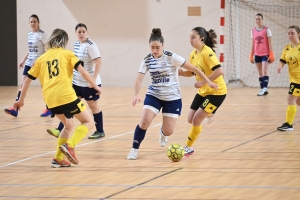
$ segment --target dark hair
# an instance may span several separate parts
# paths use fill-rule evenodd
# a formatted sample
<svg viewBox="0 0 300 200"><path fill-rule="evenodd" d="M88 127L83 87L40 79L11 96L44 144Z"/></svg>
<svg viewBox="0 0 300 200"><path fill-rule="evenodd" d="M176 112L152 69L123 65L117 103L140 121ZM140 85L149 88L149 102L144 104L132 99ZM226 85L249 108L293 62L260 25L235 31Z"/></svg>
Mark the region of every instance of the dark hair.
<svg viewBox="0 0 300 200"><path fill-rule="evenodd" d="M67 44L69 37L68 39L68 35L65 30L59 29L58 28L54 30L53 31L50 36L46 43L46 49L53 48L65 48Z"/></svg>
<svg viewBox="0 0 300 200"><path fill-rule="evenodd" d="M300 29L297 25L293 25L288 28L289 29L293 29L291 28L295 29L298 34L300 33ZM300 36L298 38L300 41Z"/></svg>
<svg viewBox="0 0 300 200"><path fill-rule="evenodd" d="M149 43L153 41L158 41L163 44L164 42L164 38L162 36L161 29L159 28L153 28L152 31L149 41Z"/></svg>
<svg viewBox="0 0 300 200"><path fill-rule="evenodd" d="M206 44L208 46L215 52L214 47L215 49L215 44L217 44L216 37L217 39L217 36L214 30L210 29L208 32L202 27L197 27L193 29L192 30L197 32L200 37L204 37L204 41L202 38L201 40L205 42L203 43Z"/></svg>
<svg viewBox="0 0 300 200"><path fill-rule="evenodd" d="M75 28L75 32L79 27L84 27L87 31L87 26L86 25L82 23L78 23Z"/></svg>
<svg viewBox="0 0 300 200"><path fill-rule="evenodd" d="M39 18L36 14L32 14L29 18L29 19L32 18L36 18L39 23Z"/></svg>
<svg viewBox="0 0 300 200"><path fill-rule="evenodd" d="M257 13L256 16L260 16L263 20L263 15L261 13Z"/></svg>

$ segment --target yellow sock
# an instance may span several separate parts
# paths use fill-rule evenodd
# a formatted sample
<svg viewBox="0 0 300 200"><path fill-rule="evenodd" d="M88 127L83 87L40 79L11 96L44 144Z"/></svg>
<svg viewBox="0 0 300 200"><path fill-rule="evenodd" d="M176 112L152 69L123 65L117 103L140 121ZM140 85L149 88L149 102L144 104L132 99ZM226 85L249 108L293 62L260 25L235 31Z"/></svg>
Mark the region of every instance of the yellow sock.
<svg viewBox="0 0 300 200"><path fill-rule="evenodd" d="M192 146L198 137L202 129L202 126L192 126L192 127L189 134L188 138L186 142L186 144L188 147L192 147Z"/></svg>
<svg viewBox="0 0 300 200"><path fill-rule="evenodd" d="M291 125L293 124L294 118L296 114L297 109L296 105L288 105L286 112L286 122Z"/></svg>
<svg viewBox="0 0 300 200"><path fill-rule="evenodd" d="M59 137L57 141L57 148L55 156L55 159L59 160L57 161L62 161L64 157L64 155L61 151L59 147L64 144L68 141L68 138L61 138Z"/></svg>
<svg viewBox="0 0 300 200"><path fill-rule="evenodd" d="M73 135L68 142L68 145L72 148L74 148L86 135L89 131L87 127L88 126L83 125L79 125L75 130Z"/></svg>

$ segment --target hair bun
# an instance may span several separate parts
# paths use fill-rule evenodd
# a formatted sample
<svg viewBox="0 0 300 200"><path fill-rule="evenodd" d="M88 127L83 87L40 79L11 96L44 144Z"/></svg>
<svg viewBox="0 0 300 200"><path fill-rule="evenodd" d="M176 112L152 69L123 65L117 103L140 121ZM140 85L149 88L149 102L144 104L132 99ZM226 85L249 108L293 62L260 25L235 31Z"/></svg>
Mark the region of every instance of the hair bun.
<svg viewBox="0 0 300 200"><path fill-rule="evenodd" d="M161 36L162 35L161 30L160 28L154 28L153 27L152 32L151 36L153 34L159 36Z"/></svg>

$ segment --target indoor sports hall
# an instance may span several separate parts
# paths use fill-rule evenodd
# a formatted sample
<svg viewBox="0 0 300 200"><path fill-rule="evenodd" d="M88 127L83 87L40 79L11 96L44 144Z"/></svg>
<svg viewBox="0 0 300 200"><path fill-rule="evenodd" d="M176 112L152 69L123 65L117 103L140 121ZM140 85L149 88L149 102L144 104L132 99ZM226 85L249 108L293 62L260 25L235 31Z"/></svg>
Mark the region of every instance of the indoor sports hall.
<svg viewBox="0 0 300 200"><path fill-rule="evenodd" d="M297 110L292 123L293 130L281 131L276 129L285 123L288 104L287 99L290 88L289 66L285 64L280 74L277 71L282 54L290 42L288 34L289 27L293 25L300 26L300 2L295 0L101 0L0 0L1 43L0 58L0 158L0 199L99 200L294 200L300 199L300 116ZM102 111L105 136L98 139L87 139L95 130L94 126L76 147L76 153L79 163L70 167L51 168L51 161L54 157L58 139L47 133L47 129L57 127L60 119L40 116L45 107L40 80L32 81L25 98L25 103L16 117L6 114L4 110L13 106L22 83L23 69L18 68L19 64L28 52L28 34L31 30L29 18L33 13L39 17L39 28L49 36L54 29L59 28L67 31L69 39L66 49L73 51L74 44L78 39L75 33L75 24L84 23L87 27L88 36L97 44L101 57L101 93L99 103ZM190 40L191 29L201 26L208 30L213 29L217 35L215 53L223 70L227 89L226 99L214 115L210 125L205 119L202 123L202 131L193 145L194 154L186 155L178 162L171 161L167 156L168 146L175 143L185 146L191 127L188 118L191 104L198 90L194 85L196 81L195 77L178 77L181 89L182 111L166 146L160 147L159 138L163 117L161 112L154 118L140 147L137 160L128 160L127 156L132 146L135 129L140 122L143 109L143 103L148 87L152 82L148 72L143 80L140 91L141 102L133 107L135 81L142 61L150 53L149 38L153 28L160 28L164 39L163 47L181 56L188 61L193 50ZM263 14L263 23L272 31L272 49L276 60L268 65L268 94L257 96L261 88L256 66L249 61L252 41L250 32L256 25L256 13ZM295 67L300 69L300 61L296 59ZM81 123L74 118L74 128Z"/></svg>

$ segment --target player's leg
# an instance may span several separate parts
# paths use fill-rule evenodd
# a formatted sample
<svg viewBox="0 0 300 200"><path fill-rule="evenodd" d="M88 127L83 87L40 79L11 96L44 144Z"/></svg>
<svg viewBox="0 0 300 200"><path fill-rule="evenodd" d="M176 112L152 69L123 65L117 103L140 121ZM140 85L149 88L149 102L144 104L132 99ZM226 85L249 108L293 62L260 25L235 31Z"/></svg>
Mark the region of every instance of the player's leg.
<svg viewBox="0 0 300 200"><path fill-rule="evenodd" d="M159 113L161 107L160 103L158 99L150 95L146 95L146 97L144 101L144 105L141 118L139 123L136 127L134 133L132 148L129 153L127 157L127 159L131 160L135 160L137 158L138 150L139 149L141 144L144 139L147 130L155 116Z"/></svg>
<svg viewBox="0 0 300 200"><path fill-rule="evenodd" d="M286 116L286 122L281 126L276 128L279 130L282 131L289 131L294 130L293 128L293 124L297 109L297 107L296 102L297 102L300 95L300 84L291 83L290 86L289 93L287 99L288 107L287 105Z"/></svg>
<svg viewBox="0 0 300 200"><path fill-rule="evenodd" d="M264 94L263 87L264 77L263 79L262 63L262 57L260 56L255 56L255 63L259 76L259 82L261 89L257 95L258 96L263 96Z"/></svg>
<svg viewBox="0 0 300 200"><path fill-rule="evenodd" d="M93 114L96 130L93 134L88 137L88 139L98 139L104 137L105 137L105 135L103 127L103 113L100 107L99 103L100 95L97 95L98 90L97 92L94 88L85 87L82 87L82 91L83 97L86 101ZM100 87L101 87L101 85L97 85Z"/></svg>
<svg viewBox="0 0 300 200"><path fill-rule="evenodd" d="M22 83L20 87L20 90L19 90L15 101L18 101L20 97L21 93L21 89L24 82L27 77L28 73L28 71L32 68L29 66L25 65L23 72L22 81ZM16 110L13 108L8 108L4 109L5 112L6 113L15 117L19 116L18 115L18 110Z"/></svg>
<svg viewBox="0 0 300 200"><path fill-rule="evenodd" d="M269 62L267 61L268 57L269 56L263 56L262 59L262 77L263 75L262 82L262 86L264 91L264 95L267 95L268 93L268 88L267 90L269 81L268 71L269 67Z"/></svg>
<svg viewBox="0 0 300 200"><path fill-rule="evenodd" d="M163 121L159 136L159 143L161 147L163 147L167 144L168 140L168 136L169 136L173 133L177 119L181 113L182 107L182 100L180 99L176 100L168 101L161 101L162 107L163 105L162 113L163 117Z"/></svg>

